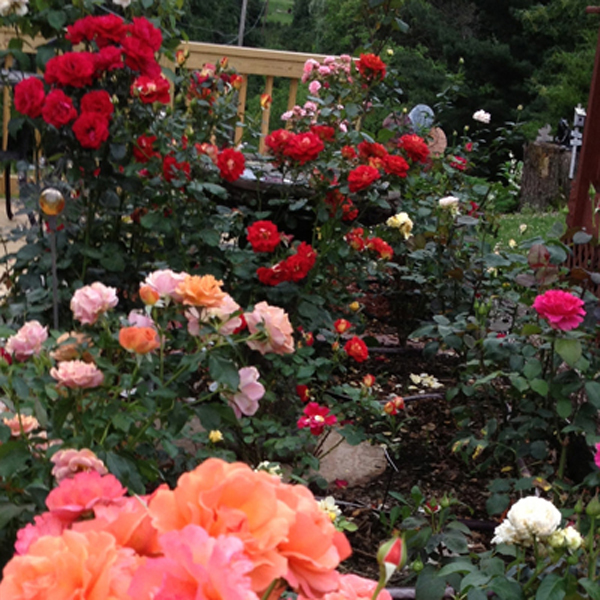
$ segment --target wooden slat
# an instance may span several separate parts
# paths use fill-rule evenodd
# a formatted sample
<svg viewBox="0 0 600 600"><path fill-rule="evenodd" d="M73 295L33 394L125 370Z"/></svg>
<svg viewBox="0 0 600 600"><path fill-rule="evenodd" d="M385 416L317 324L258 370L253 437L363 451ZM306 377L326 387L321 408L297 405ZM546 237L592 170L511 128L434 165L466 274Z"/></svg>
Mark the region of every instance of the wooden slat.
<svg viewBox="0 0 600 600"><path fill-rule="evenodd" d="M295 78L290 80L288 99L287 108L288 111L292 110L296 104L298 87L299 83L299 78Z"/></svg>
<svg viewBox="0 0 600 600"><path fill-rule="evenodd" d="M248 84L248 79L247 75L243 75L243 81L238 93L238 121L242 123L244 122L244 119L246 103ZM243 136L244 128L241 126L237 126L235 133L235 145L238 145L241 141Z"/></svg>
<svg viewBox="0 0 600 600"><path fill-rule="evenodd" d="M259 153L264 155L265 151L265 138L269 132L269 123L271 108L271 103L269 102L267 106L262 110L261 131L261 135L259 145ZM274 80L273 76L267 76L266 80L266 84L264 93L269 95L272 99L273 88L273 84Z"/></svg>

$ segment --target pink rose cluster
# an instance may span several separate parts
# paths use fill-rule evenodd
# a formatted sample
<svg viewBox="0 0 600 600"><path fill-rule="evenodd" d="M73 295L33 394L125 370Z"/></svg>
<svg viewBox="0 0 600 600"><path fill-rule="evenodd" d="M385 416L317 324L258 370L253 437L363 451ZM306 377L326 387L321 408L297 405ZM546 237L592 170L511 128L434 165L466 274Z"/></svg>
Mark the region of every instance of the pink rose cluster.
<svg viewBox="0 0 600 600"><path fill-rule="evenodd" d="M548 321L549 325L554 329L564 331L568 331L577 328L581 323L585 317L584 302L579 298L568 292L560 290L549 290L535 298L533 307L542 318Z"/></svg>
<svg viewBox="0 0 600 600"><path fill-rule="evenodd" d="M75 292L71 300L70 307L73 313L74 318L84 324L93 325L97 321L99 317L118 304L118 299L115 288L108 287L98 281L90 285L82 287Z"/></svg>
<svg viewBox="0 0 600 600"><path fill-rule="evenodd" d="M35 355L39 355L42 349L43 343L48 339L48 330L37 321L33 320L26 323L20 328L16 334L8 338L5 348L6 352L13 356L20 361L24 361Z"/></svg>
<svg viewBox="0 0 600 600"><path fill-rule="evenodd" d="M341 575L336 568L351 552L346 536L338 531L306 486L285 484L278 478L240 463L230 464L212 457L181 477L173 491L164 484L150 496L128 497L126 491L112 475L100 475L97 471L81 472L62 480L46 500L48 510L19 532L16 547L17 553L5 568L0 586L0 598L60 600L79 598L122 600L164 600L175 597L179 600L259 600L274 582L279 582L271 598L278 598L288 587L303 600L368 600L375 592L378 583L352 575ZM376 600L391 600L387 592L381 592Z"/></svg>

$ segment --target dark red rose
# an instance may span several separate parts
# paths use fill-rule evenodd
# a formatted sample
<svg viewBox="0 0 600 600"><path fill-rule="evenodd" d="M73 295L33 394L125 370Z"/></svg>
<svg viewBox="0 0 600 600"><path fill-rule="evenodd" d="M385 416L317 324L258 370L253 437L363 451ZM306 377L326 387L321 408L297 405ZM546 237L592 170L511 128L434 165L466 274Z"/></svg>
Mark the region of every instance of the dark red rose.
<svg viewBox="0 0 600 600"><path fill-rule="evenodd" d="M93 82L95 71L95 63L94 54L87 52L66 52L68 53L51 58L46 65L45 80L48 84L52 85L57 84L65 87L69 86L79 88L85 87L89 85Z"/></svg>
<svg viewBox="0 0 600 600"><path fill-rule="evenodd" d="M44 86L41 80L36 77L30 77L15 85L14 101L16 110L25 115L34 118L41 116L45 98L45 93Z"/></svg>
<svg viewBox="0 0 600 600"><path fill-rule="evenodd" d="M254 252L273 252L280 242L281 240L281 236L276 225L270 221L266 220L260 220L247 227L247 240L251 245Z"/></svg>
<svg viewBox="0 0 600 600"><path fill-rule="evenodd" d="M122 49L112 46L103 47L97 54L94 54L94 65L96 76L104 72L124 68L123 55Z"/></svg>
<svg viewBox="0 0 600 600"><path fill-rule="evenodd" d="M368 358L368 349L364 341L356 336L347 341L344 346L344 350L348 356L352 357L355 361L360 362L365 362Z"/></svg>
<svg viewBox="0 0 600 600"><path fill-rule="evenodd" d="M398 142L398 148L402 148L411 161L425 163L429 157L430 149L422 138L415 134L407 134L402 136Z"/></svg>
<svg viewBox="0 0 600 600"><path fill-rule="evenodd" d="M450 166L456 169L461 171L465 171L468 165L468 162L466 158L458 156L454 156L450 162Z"/></svg>
<svg viewBox="0 0 600 600"><path fill-rule="evenodd" d="M347 160L354 160L357 156L356 150L351 146L347 145L341 148L341 157Z"/></svg>
<svg viewBox="0 0 600 600"><path fill-rule="evenodd" d="M267 267L259 267L256 272L258 279L262 284L274 287L281 283L289 280L287 271L283 268L282 263L279 263L273 267L265 268Z"/></svg>
<svg viewBox="0 0 600 600"><path fill-rule="evenodd" d="M303 165L308 161L315 160L324 148L323 142L318 136L311 132L297 134L291 138L288 143L283 152L284 155Z"/></svg>
<svg viewBox="0 0 600 600"><path fill-rule="evenodd" d="M359 59L356 63L356 66L360 74L366 79L370 81L376 79L383 80L386 74L386 65L379 57L373 54L361 54Z"/></svg>
<svg viewBox="0 0 600 600"><path fill-rule="evenodd" d="M289 142L295 135L292 131L285 129L280 129L272 132L266 136L265 141L266 146L268 147L275 156L280 157L284 152Z"/></svg>
<svg viewBox="0 0 600 600"><path fill-rule="evenodd" d="M283 266L288 275L288 280L297 282L306 277L316 262L317 254L312 247L304 242L302 242L298 248L296 253L285 260Z"/></svg>
<svg viewBox="0 0 600 600"><path fill-rule="evenodd" d="M161 73L161 69L155 58L153 50L147 45L140 42L137 38L128 37L123 39L122 44L122 48L125 55L125 64L133 70L138 72L142 75L152 78L158 77Z"/></svg>
<svg viewBox="0 0 600 600"><path fill-rule="evenodd" d="M316 135L324 142L329 142L334 141L335 137L335 130L333 127L325 125L312 125L309 130Z"/></svg>
<svg viewBox="0 0 600 600"><path fill-rule="evenodd" d="M406 160L402 157L397 155L387 155L383 160L383 168L386 173L390 175L394 175L401 178L405 178L407 175L409 169L409 165Z"/></svg>
<svg viewBox="0 0 600 600"><path fill-rule="evenodd" d="M361 165L349 173L348 178L349 190L352 192L357 192L366 189L373 183L380 178L379 170L374 167L366 165Z"/></svg>
<svg viewBox="0 0 600 600"><path fill-rule="evenodd" d="M109 122L107 118L97 113L82 113L73 125L73 132L83 148L92 149L98 149L109 137Z"/></svg>
<svg viewBox="0 0 600 600"><path fill-rule="evenodd" d="M104 90L96 90L87 93L82 98L80 107L82 112L93 112L98 113L108 119L112 116L114 109L109 93Z"/></svg>
<svg viewBox="0 0 600 600"><path fill-rule="evenodd" d="M359 158L367 162L370 157L380 158L384 158L388 153L386 149L382 144L374 142L372 143L364 140L357 146Z"/></svg>
<svg viewBox="0 0 600 600"><path fill-rule="evenodd" d="M153 157L160 157L159 153L155 151L153 144L157 139L157 137L153 135L145 135L145 134L138 137L133 148L133 155L136 161L136 162L144 164L148 162Z"/></svg>
<svg viewBox="0 0 600 600"><path fill-rule="evenodd" d="M142 75L135 80L131 87L131 95L138 96L142 103L149 104L156 102L167 104L170 102L170 83L163 75L153 78Z"/></svg>
<svg viewBox="0 0 600 600"><path fill-rule="evenodd" d="M232 182L236 181L243 174L245 167L245 158L242 153L232 148L227 148L218 154L217 161L217 166L219 169L221 177L227 181Z"/></svg>
<svg viewBox="0 0 600 600"><path fill-rule="evenodd" d="M163 175L166 181L170 182L176 179L180 179L183 175L188 181L190 178L190 164L187 162L177 162L176 158L172 155L167 155L163 160Z"/></svg>
<svg viewBox="0 0 600 600"><path fill-rule="evenodd" d="M62 90L52 90L46 97L42 112L42 116L45 122L57 128L63 127L77 117L77 112L74 107L71 98L65 94Z"/></svg>
<svg viewBox="0 0 600 600"><path fill-rule="evenodd" d="M67 33L66 37L73 44L77 44L83 41L95 41L99 49L114 43L119 44L127 31L127 27L122 18L116 15L109 14L101 16L88 16L79 20L67 28Z"/></svg>
<svg viewBox="0 0 600 600"><path fill-rule="evenodd" d="M145 44L154 52L158 52L162 44L162 34L160 30L152 24L146 17L133 18L133 23L129 27L129 32L134 39L139 43Z"/></svg>

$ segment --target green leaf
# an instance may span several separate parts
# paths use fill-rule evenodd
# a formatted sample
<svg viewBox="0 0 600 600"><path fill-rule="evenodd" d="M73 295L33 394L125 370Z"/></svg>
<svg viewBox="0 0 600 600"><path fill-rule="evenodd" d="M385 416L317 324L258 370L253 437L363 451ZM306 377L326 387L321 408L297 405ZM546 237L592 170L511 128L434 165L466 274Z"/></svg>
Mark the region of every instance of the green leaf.
<svg viewBox="0 0 600 600"><path fill-rule="evenodd" d="M219 231L212 229L205 229L200 232L200 238L202 242L212 247L218 247L220 243L221 237Z"/></svg>
<svg viewBox="0 0 600 600"><path fill-rule="evenodd" d="M550 573L543 578L535 596L535 600L562 600L566 593L564 580L558 575L554 573Z"/></svg>
<svg viewBox="0 0 600 600"><path fill-rule="evenodd" d="M529 389L529 384L526 379L515 374L511 373L509 376L511 383L518 391L522 393Z"/></svg>
<svg viewBox="0 0 600 600"><path fill-rule="evenodd" d="M47 14L47 18L48 22L53 29L57 30L61 30L64 26L67 18L65 13L63 11L55 10L50 10Z"/></svg>
<svg viewBox="0 0 600 600"><path fill-rule="evenodd" d="M445 592L446 586L445 579L437 576L434 568L428 565L423 570L418 577L415 588L415 597L419 600L441 600Z"/></svg>
<svg viewBox="0 0 600 600"><path fill-rule="evenodd" d="M540 396L545 397L547 396L549 389L548 383L544 380L539 379L535 379L529 383L532 390L539 394Z"/></svg>
<svg viewBox="0 0 600 600"><path fill-rule="evenodd" d="M139 494L145 493L145 489L142 480L134 462L130 459L111 451L106 453L106 464L110 473L119 479L123 485L133 492Z"/></svg>
<svg viewBox="0 0 600 600"><path fill-rule="evenodd" d="M214 352L209 355L208 362L208 366L211 377L216 381L226 385L233 391L237 391L240 381L238 370L234 362L227 358L215 352Z"/></svg>
<svg viewBox="0 0 600 600"><path fill-rule="evenodd" d="M9 478L26 465L31 456L26 443L20 440L16 440L14 441L10 441L0 446L0 477Z"/></svg>
<svg viewBox="0 0 600 600"><path fill-rule="evenodd" d="M19 515L26 510L30 511L34 511L36 507L32 504L22 505L17 505L7 502L0 502L0 530L4 529L4 528L11 520Z"/></svg>
<svg viewBox="0 0 600 600"><path fill-rule="evenodd" d="M116 252L109 255L105 256L100 260L100 264L109 271L116 272L123 272L125 269L125 262L123 256Z"/></svg>
<svg viewBox="0 0 600 600"><path fill-rule="evenodd" d="M36 243L32 244L28 244L20 249L17 253L17 259L25 261L31 261L42 253L42 248L41 244Z"/></svg>
<svg viewBox="0 0 600 600"><path fill-rule="evenodd" d="M510 501L509 496L504 494L492 494L486 502L486 508L487 512L491 515L499 514L503 512L508 506Z"/></svg>
<svg viewBox="0 0 600 600"><path fill-rule="evenodd" d="M459 554L466 554L468 551L468 546L467 541L465 537L461 532L457 531L449 531L444 534L443 541L447 548L452 552Z"/></svg>
<svg viewBox="0 0 600 600"><path fill-rule="evenodd" d="M571 402L569 398L560 398L557 402L556 408L557 410L557 414L562 418L567 418L571 415L572 411L572 406Z"/></svg>
<svg viewBox="0 0 600 600"><path fill-rule="evenodd" d="M481 587L487 584L491 580L491 575L486 574L478 571L474 571L463 578L461 582L460 588L461 592L467 590L472 587Z"/></svg>
<svg viewBox="0 0 600 600"><path fill-rule="evenodd" d="M600 600L600 584L587 578L579 579L579 583L589 595L592 600Z"/></svg>
<svg viewBox="0 0 600 600"><path fill-rule="evenodd" d="M532 443L530 447L530 453L532 457L538 460L542 460L546 458L547 455L546 444L544 441L539 440Z"/></svg>
<svg viewBox="0 0 600 600"><path fill-rule="evenodd" d="M540 326L533 324L528 324L524 325L521 331L521 335L526 336L535 335L540 334L542 330Z"/></svg>
<svg viewBox="0 0 600 600"><path fill-rule="evenodd" d="M439 571L438 576L441 577L445 577L448 575L455 573L469 573L477 570L477 567L470 562L463 559L446 565Z"/></svg>
<svg viewBox="0 0 600 600"><path fill-rule="evenodd" d="M585 384L585 389L587 396L588 400L596 409L600 410L600 383L596 381L587 381Z"/></svg>
<svg viewBox="0 0 600 600"><path fill-rule="evenodd" d="M488 599L487 594L484 590L477 588L473 588L468 591L467 598L467 600L486 600Z"/></svg>
<svg viewBox="0 0 600 600"><path fill-rule="evenodd" d="M592 238L593 236L590 234L583 231L579 231L574 234L572 239L573 243L577 245L580 244L585 244L589 242Z"/></svg>
<svg viewBox="0 0 600 600"><path fill-rule="evenodd" d="M527 379L532 380L542 373L542 365L540 361L536 359L529 359L526 364L523 370L523 373Z"/></svg>
<svg viewBox="0 0 600 600"><path fill-rule="evenodd" d="M489 584L488 588L495 593L496 593L501 600L519 600L523 599L522 588L516 581L510 580L502 576L495 577Z"/></svg>
<svg viewBox="0 0 600 600"><path fill-rule="evenodd" d="M570 367L574 367L582 355L582 347L580 341L576 339L570 339L558 338L555 343L555 350L559 355Z"/></svg>

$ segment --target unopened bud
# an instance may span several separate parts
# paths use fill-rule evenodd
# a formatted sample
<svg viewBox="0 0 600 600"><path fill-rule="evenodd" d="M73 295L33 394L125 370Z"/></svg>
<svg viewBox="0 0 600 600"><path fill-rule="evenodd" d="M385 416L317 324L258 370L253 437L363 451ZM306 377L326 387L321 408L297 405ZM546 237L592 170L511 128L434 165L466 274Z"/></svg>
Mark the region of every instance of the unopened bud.
<svg viewBox="0 0 600 600"><path fill-rule="evenodd" d="M407 556L407 552L406 545L403 538L397 535L381 545L377 554L377 560L380 567L380 582L387 583L395 571L402 568L406 564Z"/></svg>
<svg viewBox="0 0 600 600"><path fill-rule="evenodd" d="M600 516L600 502L596 495L588 504L586 508L586 514L592 517L596 517Z"/></svg>

